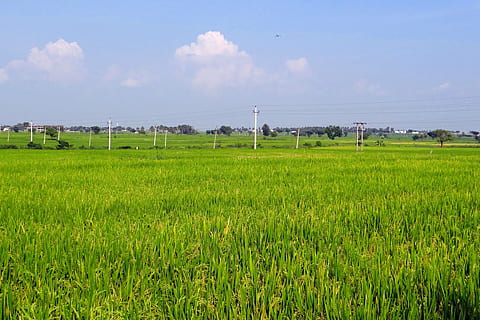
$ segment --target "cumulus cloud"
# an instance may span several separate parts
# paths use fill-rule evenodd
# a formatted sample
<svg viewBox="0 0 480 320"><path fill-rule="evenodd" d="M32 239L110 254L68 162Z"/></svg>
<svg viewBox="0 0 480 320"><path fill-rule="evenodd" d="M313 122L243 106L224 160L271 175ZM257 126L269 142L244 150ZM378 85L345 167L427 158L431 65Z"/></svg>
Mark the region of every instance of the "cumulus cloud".
<svg viewBox="0 0 480 320"><path fill-rule="evenodd" d="M32 48L26 60L13 60L6 67L13 72L20 72L31 77L33 73L38 73L42 75L48 80L56 82L66 82L77 81L83 78L86 74L86 70L83 64L84 56L82 48L75 42L68 42L63 39L60 39L55 42L49 42L41 49L36 47Z"/></svg>
<svg viewBox="0 0 480 320"><path fill-rule="evenodd" d="M386 93L382 90L380 85L375 83L371 83L369 80L365 79L361 79L354 84L354 89L357 93L361 94L378 95L376 96L385 94Z"/></svg>
<svg viewBox="0 0 480 320"><path fill-rule="evenodd" d="M265 77L264 72L254 64L250 56L244 51L239 50L238 46L232 42L225 39L224 35L217 31L209 31L198 36L196 41L176 49L174 57L181 67L184 74L191 79L192 83L195 87L209 91L214 91L222 87L231 87L244 85L248 83L258 83Z"/></svg>
<svg viewBox="0 0 480 320"><path fill-rule="evenodd" d="M285 64L289 72L295 75L305 75L309 73L309 67L307 59L304 57L302 57L297 59L287 60Z"/></svg>
<svg viewBox="0 0 480 320"><path fill-rule="evenodd" d="M239 51L238 46L232 42L225 39L224 35L217 31L209 31L205 33L198 35L196 42L193 42L189 45L185 45L177 49L175 53L175 56L180 59L190 59L198 61L208 61L217 57L245 57L249 55L243 51Z"/></svg>
<svg viewBox="0 0 480 320"><path fill-rule="evenodd" d="M1 84L9 80L9 77L5 69L0 69L0 84Z"/></svg>

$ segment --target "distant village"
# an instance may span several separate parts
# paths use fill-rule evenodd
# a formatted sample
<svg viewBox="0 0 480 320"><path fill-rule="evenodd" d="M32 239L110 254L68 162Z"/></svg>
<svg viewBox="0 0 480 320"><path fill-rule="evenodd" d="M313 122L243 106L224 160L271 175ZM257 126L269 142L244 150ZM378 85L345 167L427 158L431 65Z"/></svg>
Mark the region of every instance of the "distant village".
<svg viewBox="0 0 480 320"><path fill-rule="evenodd" d="M0 125L0 130L6 132L6 131L15 132L43 132L48 128L53 128L58 131L63 132L88 132L92 131L97 134L101 132L108 132L108 126L66 126L59 124L40 124L28 122L22 122L14 125ZM324 135L326 128L333 127L339 128L346 136L349 133L356 133L357 127L322 126L290 127L279 127L271 128L266 124L263 125L258 131L263 131L264 135L287 134L297 134L298 130L300 136ZM196 129L192 125L182 124L183 125L171 126L159 125L146 128L144 126L136 127L113 126L109 129L116 132L126 132L140 134L145 134L148 132L166 132L174 134L199 134L203 132ZM365 134L370 135L372 134L387 137L388 134L400 134L411 135L421 137L428 134L428 130L405 129L399 130L390 127L382 128L377 128L365 127ZM224 126L217 128L206 130L202 133L211 134L217 133L230 135L234 133L239 134L246 134L253 133L253 128ZM472 137L477 137L480 133L479 131L472 131L466 132L465 131L448 131L457 136Z"/></svg>

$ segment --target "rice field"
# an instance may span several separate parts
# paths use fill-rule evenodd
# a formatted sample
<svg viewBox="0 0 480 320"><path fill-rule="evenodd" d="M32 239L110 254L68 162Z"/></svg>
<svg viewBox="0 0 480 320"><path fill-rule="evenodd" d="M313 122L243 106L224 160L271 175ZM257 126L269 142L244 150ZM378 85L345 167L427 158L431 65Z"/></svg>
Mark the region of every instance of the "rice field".
<svg viewBox="0 0 480 320"><path fill-rule="evenodd" d="M363 152L354 152L353 148L326 147L307 149L268 149L64 150L0 150L0 318L5 319L402 319L480 319L480 156L477 149L458 148L440 149L399 147L391 148L368 148Z"/></svg>
<svg viewBox="0 0 480 320"><path fill-rule="evenodd" d="M158 133L156 137L155 146L161 149L176 149L212 149L215 141L216 148L241 148L248 149L253 147L253 135L248 133L239 133L235 132L229 136L220 134L215 138L213 134L207 134L203 133L191 135L185 134L167 134L166 142L164 133ZM407 146L416 147L437 148L440 144L434 139L428 138L414 141L411 134L389 134L385 140L382 136L371 135L365 142L365 146L371 147L381 145L392 147L402 147ZM108 149L108 133L93 134L76 132L61 132L61 139L68 142L72 149ZM150 149L154 148L154 133L139 134L123 132L112 132L111 149L122 149L129 148ZM299 148L326 147L336 146L341 147L355 147L355 134L350 132L347 136L331 140L325 135L319 137L315 135L299 137ZM281 133L276 137L265 137L259 133L257 144L259 148L296 148L296 138L294 134ZM0 132L0 150L10 146L15 146L20 149L25 149L30 141L30 132ZM57 138L46 137L40 132L33 134L33 143L44 149L56 149L58 143ZM448 147L480 147L479 143L472 137L459 137L444 144Z"/></svg>

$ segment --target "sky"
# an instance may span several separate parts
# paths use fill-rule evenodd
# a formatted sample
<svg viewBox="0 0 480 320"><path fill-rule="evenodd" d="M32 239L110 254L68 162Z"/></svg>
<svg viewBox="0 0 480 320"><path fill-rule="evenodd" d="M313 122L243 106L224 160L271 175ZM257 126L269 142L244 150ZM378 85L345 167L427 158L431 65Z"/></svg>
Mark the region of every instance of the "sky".
<svg viewBox="0 0 480 320"><path fill-rule="evenodd" d="M29 121L39 124L86 125L105 125L109 119L123 126L177 125L189 124L202 131L225 125L236 127L253 127L253 107L258 106L260 127L265 122L271 127L325 126L330 125L351 126L354 121L368 122L367 127L428 130L440 128L465 131L480 130L480 1L447 1L441 0L407 1L269 1L186 1L139 0L133 1L50 1L2 0L0 4L0 125Z"/></svg>

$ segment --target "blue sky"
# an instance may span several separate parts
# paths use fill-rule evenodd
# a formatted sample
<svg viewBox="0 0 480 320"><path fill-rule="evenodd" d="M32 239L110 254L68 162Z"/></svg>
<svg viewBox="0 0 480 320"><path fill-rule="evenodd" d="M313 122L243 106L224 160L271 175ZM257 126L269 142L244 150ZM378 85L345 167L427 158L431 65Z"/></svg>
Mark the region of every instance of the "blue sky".
<svg viewBox="0 0 480 320"><path fill-rule="evenodd" d="M259 123L267 123L271 126L348 125L355 121L366 121L373 127L473 130L480 130L480 1L166 1L41 1L3 0L0 7L0 122L10 124L26 121L72 125L103 125L108 119L126 126L191 124L201 130L223 125L252 127L252 106L257 105L260 111Z"/></svg>

